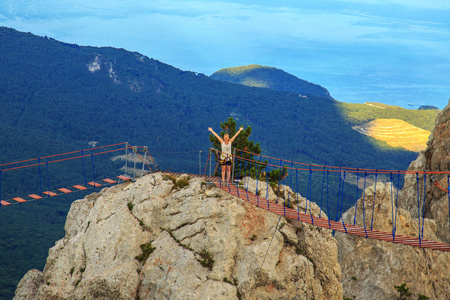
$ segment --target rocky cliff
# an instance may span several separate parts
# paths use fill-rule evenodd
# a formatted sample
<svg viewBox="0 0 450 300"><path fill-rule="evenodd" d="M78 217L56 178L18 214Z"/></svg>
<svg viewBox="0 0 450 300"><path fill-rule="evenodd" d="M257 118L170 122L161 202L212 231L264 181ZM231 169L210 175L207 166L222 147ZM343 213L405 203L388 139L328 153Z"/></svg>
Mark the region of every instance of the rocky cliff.
<svg viewBox="0 0 450 300"><path fill-rule="evenodd" d="M416 299L421 295L427 296L431 299L450 299L450 253L423 249L396 244L372 240L354 236L337 233L336 238L338 242L339 260L342 271L342 281L345 296L352 299L397 299L399 292L393 287L405 283ZM448 175L441 174L433 176L427 175L425 188L426 194L424 232L424 238L449 243L450 241L448 195L445 191L448 187ZM436 117L436 126L429 138L426 150L420 153L417 159L410 164L409 171L449 171L450 153L450 106L448 106ZM417 177L419 181L419 190L423 191L424 175L414 173L405 176L404 188L400 191L398 200L399 206L397 218L397 235L417 237L419 229L417 199ZM392 190L389 184L378 184L374 194L374 186L367 188L364 194L364 198L366 207L372 207L375 200L375 218L374 229L387 232L392 232L392 199L396 199L396 194L391 196ZM362 205L363 197L357 201L356 225L363 226L365 220L366 227L370 228L372 211L367 209L363 218ZM343 216L345 223L352 223L355 215L355 207L351 207ZM433 184L437 180L439 187Z"/></svg>
<svg viewBox="0 0 450 300"><path fill-rule="evenodd" d="M64 238L58 241L50 251L44 271L32 270L27 273L17 287L15 299L283 299L342 299L341 271L337 259L337 244L330 231L289 221L267 212L232 196L217 188L208 186L199 179L172 180L166 176L158 173L145 176L132 183L128 183L105 189L73 203L67 218Z"/></svg>
<svg viewBox="0 0 450 300"><path fill-rule="evenodd" d="M417 300L418 295L424 295L432 299L450 299L450 253L425 249L386 242L340 233L336 233L336 238L338 242L339 262L342 269L342 281L345 297L352 299L398 299L399 293L394 287L405 283ZM373 228L385 232L392 232L392 220L391 189L390 184L378 183L374 194L374 185L366 189L364 200L366 207L372 208L375 199L375 218ZM397 214L396 235L416 237L420 227L417 218L405 209L399 208ZM370 229L371 223L372 209L365 209L365 218L363 218L362 206L363 198L358 200L356 219L357 226L363 226L365 220L366 228ZM435 221L431 219L425 219L424 230L424 237L430 240L441 241L437 235L437 227ZM355 213L355 206L343 214L344 223L353 224Z"/></svg>
<svg viewBox="0 0 450 300"><path fill-rule="evenodd" d="M444 110L440 112L436 118L436 125L429 138L426 150L420 153L417 159L410 164L409 171L423 171L446 172L450 171L450 104ZM425 208L425 217L435 220L437 228L437 234L440 239L450 244L450 239L448 194L444 190L448 190L448 184L449 178L447 174L435 174L437 175L427 177L426 197ZM407 176L401 197L399 199L401 207L409 211L414 215L417 215L417 200L416 196L417 184L416 175L412 175ZM423 189L423 184L418 187ZM423 174L418 176L422 178ZM438 186L434 185L436 181Z"/></svg>

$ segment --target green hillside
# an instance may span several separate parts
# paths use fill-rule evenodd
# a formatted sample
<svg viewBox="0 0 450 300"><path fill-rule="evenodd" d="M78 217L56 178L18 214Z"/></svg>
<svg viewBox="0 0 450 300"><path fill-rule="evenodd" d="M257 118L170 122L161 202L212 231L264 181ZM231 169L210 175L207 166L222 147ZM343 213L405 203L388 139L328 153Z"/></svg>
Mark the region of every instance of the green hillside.
<svg viewBox="0 0 450 300"><path fill-rule="evenodd" d="M256 65L247 65L249 66L244 66L225 68L217 71L210 76L212 79L230 82L248 86L266 88L296 93L302 95L314 95L314 96L331 98L329 92L324 88L320 86L298 78L282 70L271 67Z"/></svg>
<svg viewBox="0 0 450 300"><path fill-rule="evenodd" d="M306 97L299 97L298 93L251 87L215 80L200 74L181 70L137 53L122 49L83 47L0 27L0 117L2 121L0 127L0 163L83 149L88 147L88 141L97 141L99 146L127 141L135 145L147 145L161 169L183 172L198 172L199 149L206 153L210 146L208 126L218 130L220 123L233 116L239 125L252 126L251 139L260 143L264 154L308 163L386 169L406 169L417 153L375 145L373 139L360 134L347 125L348 119L342 115L342 104L328 97L320 97L310 94ZM0 299L10 299L16 285L27 270L34 268L43 269L47 251L59 237L63 236L65 216L73 198L63 197L0 208L0 226L7 229L0 232L0 251ZM39 177L35 174L11 176L5 173L2 177L2 199L33 193ZM77 175L74 169L61 167L52 171L53 185L59 185L58 178L65 182ZM98 166L100 174L118 170L116 165L106 161ZM344 198L344 210L354 203L353 193ZM207 158L203 155L203 167Z"/></svg>
<svg viewBox="0 0 450 300"><path fill-rule="evenodd" d="M376 119L398 119L425 130L432 131L435 124L435 118L440 111L432 109L428 110L418 110L406 109L396 106L388 105L380 103L368 102L361 104L339 102L338 105L342 111L343 117L353 124L356 125L360 125Z"/></svg>

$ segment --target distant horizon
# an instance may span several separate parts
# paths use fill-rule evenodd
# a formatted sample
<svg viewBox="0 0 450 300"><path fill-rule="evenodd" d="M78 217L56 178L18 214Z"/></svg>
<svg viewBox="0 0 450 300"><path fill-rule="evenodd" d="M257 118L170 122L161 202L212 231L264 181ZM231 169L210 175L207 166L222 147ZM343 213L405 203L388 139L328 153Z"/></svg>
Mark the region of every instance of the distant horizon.
<svg viewBox="0 0 450 300"><path fill-rule="evenodd" d="M338 101L350 103L377 102L412 109L425 105L431 105L443 110L450 98L450 58L447 53L450 46L449 26L450 3L442 0L432 0L425 2L417 0L388 0L382 3L372 0L323 0L305 3L290 0L284 1L263 0L256 4L249 4L243 0L227 1L183 0L173 1L161 0L149 1L139 0L128 2L114 0L93 2L81 0L76 3L65 0L43 0L38 3L31 0L5 0L0 5L0 25L69 43L85 46L122 48L128 51L137 52L180 69L210 75L219 69L256 64L280 69L299 78L323 86Z"/></svg>

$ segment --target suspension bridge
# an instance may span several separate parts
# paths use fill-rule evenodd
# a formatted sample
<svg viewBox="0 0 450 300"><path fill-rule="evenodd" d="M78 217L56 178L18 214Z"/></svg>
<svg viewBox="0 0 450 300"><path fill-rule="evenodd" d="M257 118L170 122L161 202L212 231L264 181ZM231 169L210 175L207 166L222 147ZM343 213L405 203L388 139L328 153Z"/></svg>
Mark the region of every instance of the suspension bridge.
<svg viewBox="0 0 450 300"><path fill-rule="evenodd" d="M450 244L424 239L425 203L427 190L433 184L448 195L450 209L450 191L448 187L441 187L437 181L429 183L432 176L447 177L447 185L450 181L450 172L422 172L352 168L308 164L266 156L236 149L233 156L233 175L231 184L224 184L219 176L213 176L212 167L217 163L220 152L210 148L203 172L201 172L202 161L199 157L199 174L191 174L215 185L219 188L241 199L278 215L328 229L362 237L441 251L450 251ZM1 200L0 206L8 206L79 191L114 185L126 181L133 180L150 172L160 172L147 147L133 146L126 142L121 143L8 163L0 164L0 199L2 199L2 180L5 174L25 169L34 172L39 181L36 185L36 191L25 196L14 196L9 199ZM419 229L416 238L396 234L397 226L399 192L406 176L415 177ZM375 211L377 186L381 181L390 187L392 232L377 231ZM50 181L59 181L50 175L49 166L70 161L76 162L72 168L77 168L80 175L76 184L51 189ZM100 156L105 156L108 161L118 160L121 165L119 174L108 177L97 177L95 172ZM365 220L361 226L356 225L357 208L353 217L353 224L344 223L342 216L346 207L355 205L362 198L362 216L371 215L370 227ZM375 185L371 208L365 205L365 191L369 185ZM269 186L275 186L276 199L269 199ZM250 191L248 178L253 178L257 184L254 190ZM306 195L306 204L300 208L299 195ZM287 194L280 192L279 186L286 186L291 190ZM320 208L319 214L313 212L312 205L313 201ZM177 177L183 173L170 172ZM266 189L257 190L264 183Z"/></svg>
<svg viewBox="0 0 450 300"><path fill-rule="evenodd" d="M81 150L46 156L13 162L0 164L0 202L0 206L8 206L41 199L45 197L52 197L95 188L109 186L136 178L136 173L143 175L145 167L152 172L158 171L152 157L149 152L147 147L139 146L132 146L127 142L109 145L96 147ZM17 196L7 200L2 200L2 183L6 174L26 170L38 176L37 190L25 196ZM78 168L74 168L76 164L71 164L71 171L75 173L76 169L81 173L82 177L77 179L82 181L69 186L52 188L61 181L55 176L51 177L50 167L57 164L60 165L65 162L79 161ZM114 160L120 158L125 162L123 168L124 174L117 174L114 179L108 178L97 178L96 173L96 165L95 160L102 156L107 156L106 160ZM140 160L142 167L141 171L136 169L136 164Z"/></svg>

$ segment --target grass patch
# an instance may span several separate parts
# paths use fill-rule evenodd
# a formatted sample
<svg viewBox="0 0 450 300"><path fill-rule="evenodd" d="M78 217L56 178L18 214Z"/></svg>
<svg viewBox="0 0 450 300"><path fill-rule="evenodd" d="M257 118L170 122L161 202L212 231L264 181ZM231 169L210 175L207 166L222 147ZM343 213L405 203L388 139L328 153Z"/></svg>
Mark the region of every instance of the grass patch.
<svg viewBox="0 0 450 300"><path fill-rule="evenodd" d="M210 253L206 250L202 250L199 254L202 259L199 261L202 266L205 267L209 268L211 270L213 266L215 261L214 260L212 254Z"/></svg>
<svg viewBox="0 0 450 300"><path fill-rule="evenodd" d="M164 174L163 179L164 180L171 180L175 185L176 181L176 177L173 176L168 174Z"/></svg>
<svg viewBox="0 0 450 300"><path fill-rule="evenodd" d="M225 277L223 278L223 282L229 283L230 284L234 284L232 282Z"/></svg>
<svg viewBox="0 0 450 300"><path fill-rule="evenodd" d="M143 262L145 262L153 251L157 248L153 247L152 246L152 241L148 242L150 243L142 244L140 245L142 252L141 254L135 257L138 261Z"/></svg>
<svg viewBox="0 0 450 300"><path fill-rule="evenodd" d="M189 186L189 181L185 179L177 179L175 183L175 187L179 189L183 189L184 187Z"/></svg>
<svg viewBox="0 0 450 300"><path fill-rule="evenodd" d="M127 206L130 212L131 211L132 211L134 207L134 206L130 201L129 203L128 201Z"/></svg>
<svg viewBox="0 0 450 300"><path fill-rule="evenodd" d="M173 182L174 186L174 188L178 189L182 189L187 186L189 186L189 180L184 178L180 178L178 179L174 176L167 174L166 173L163 177L164 180L170 180Z"/></svg>

